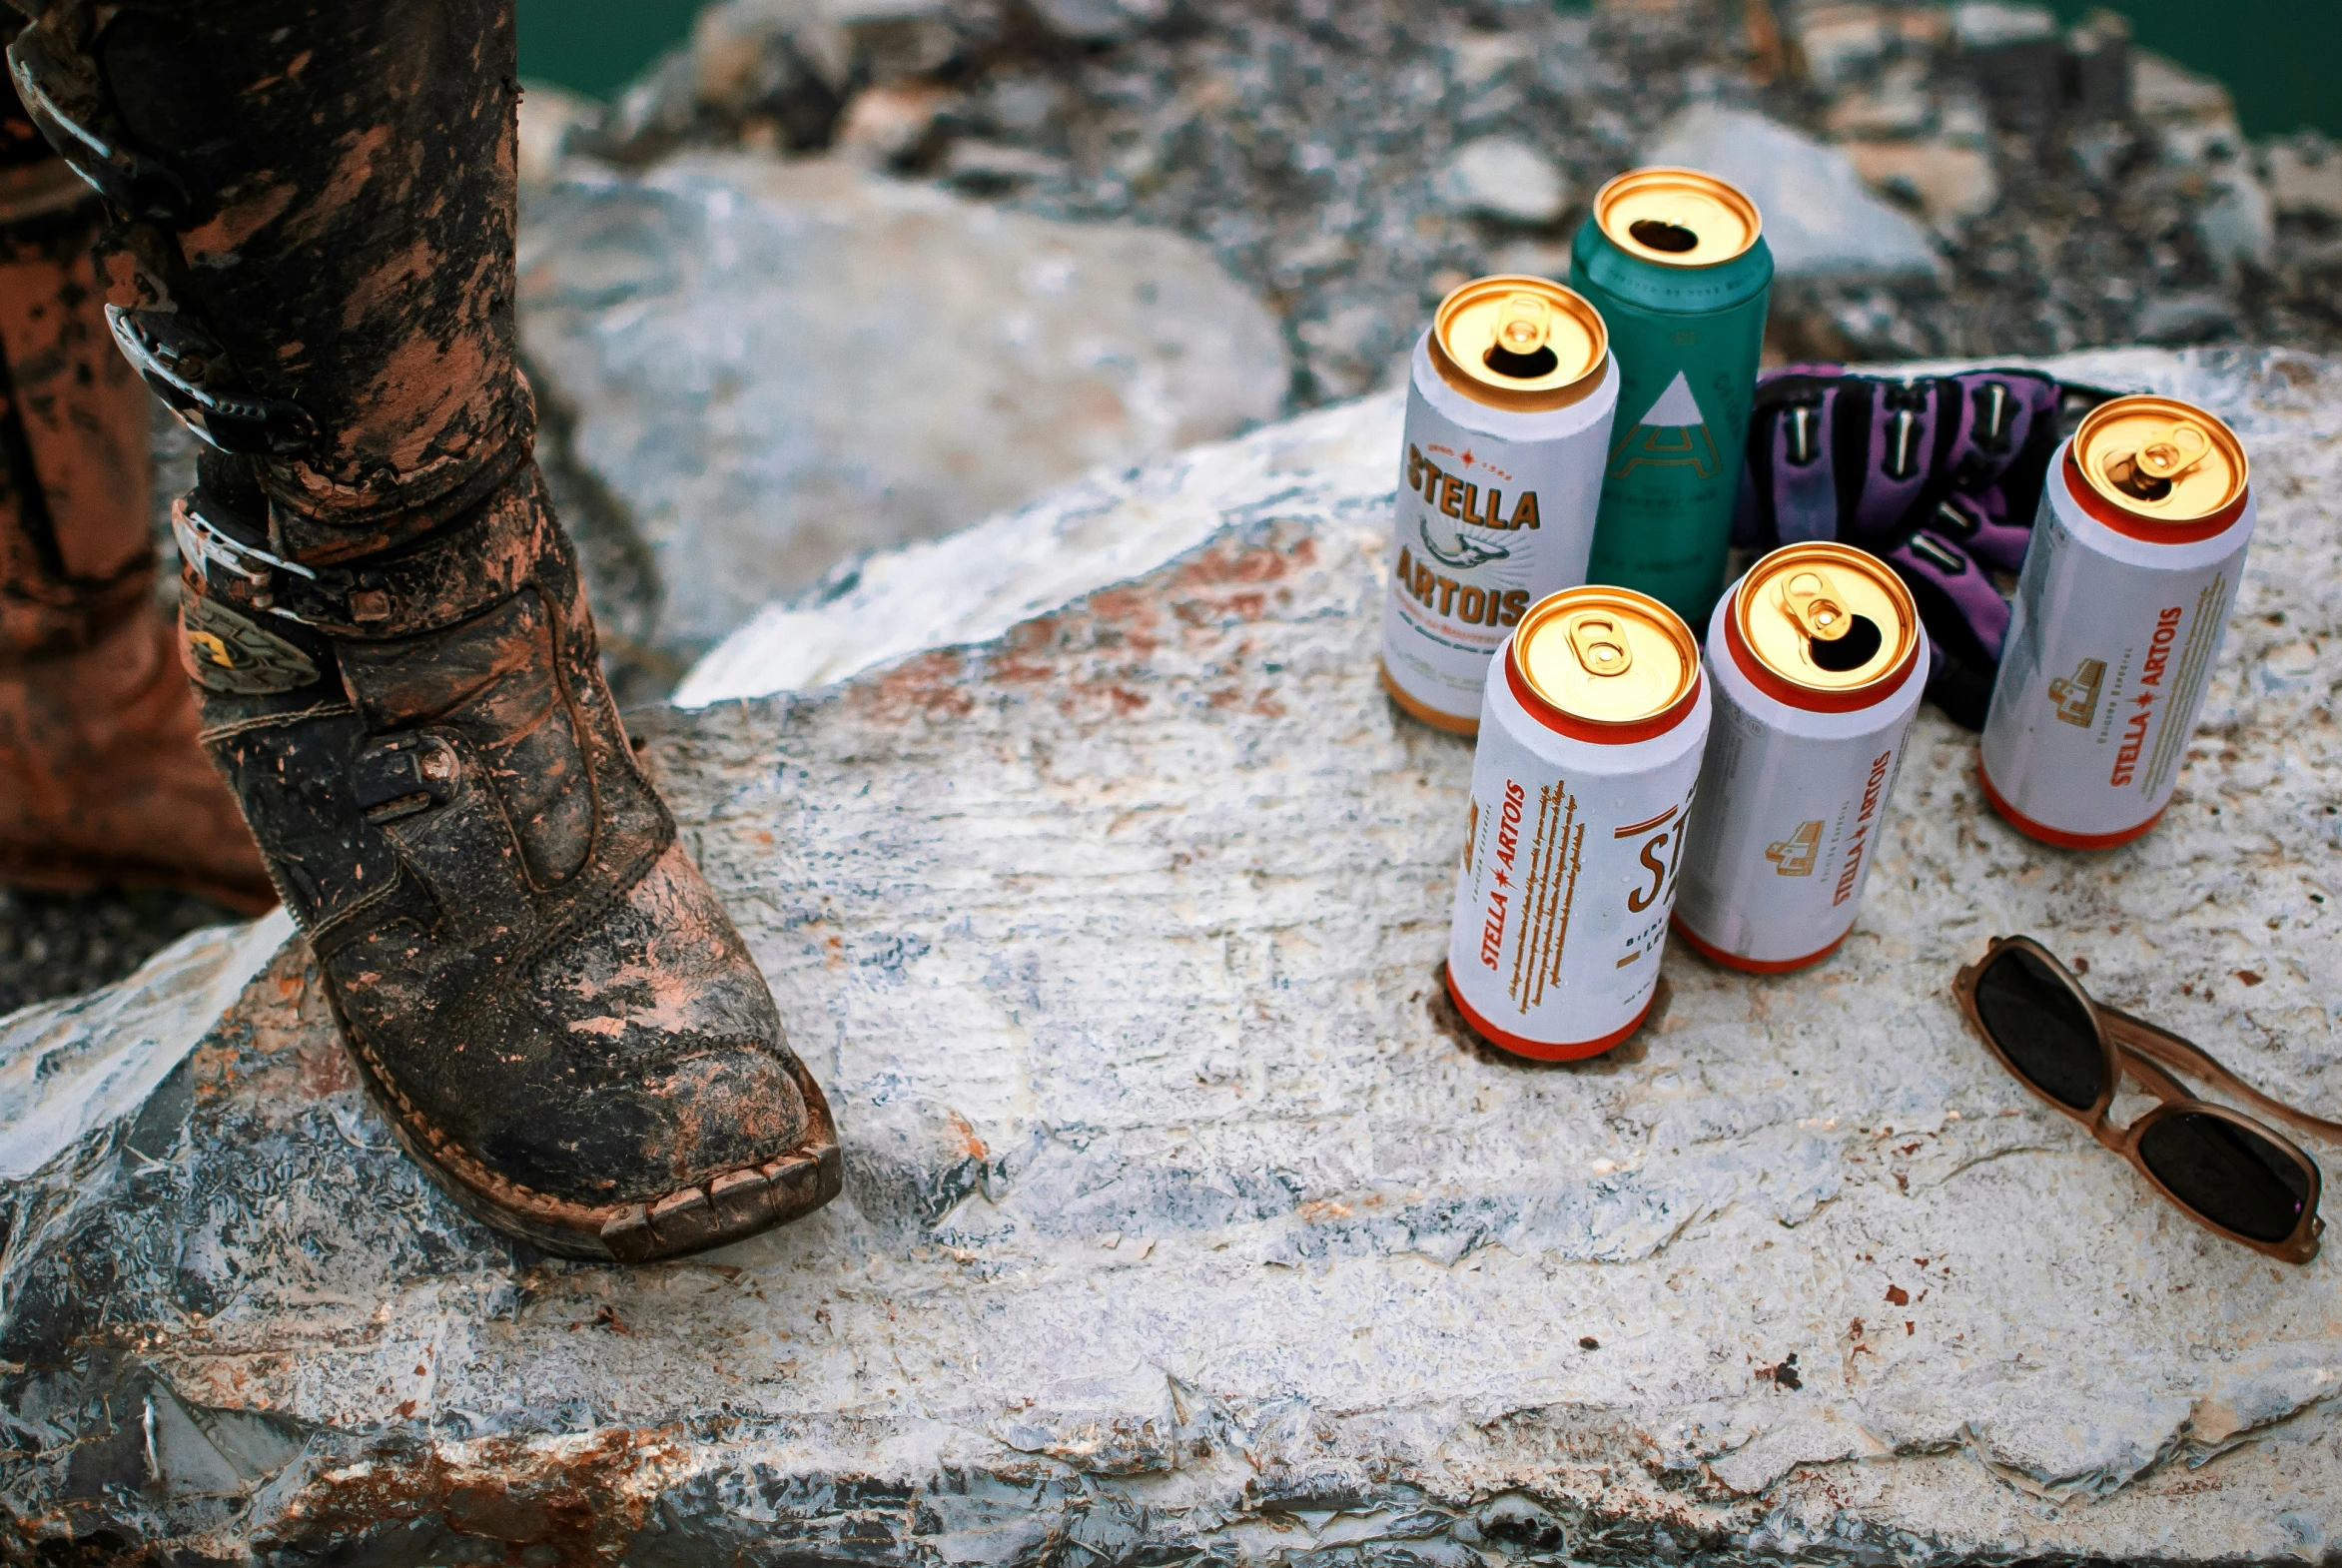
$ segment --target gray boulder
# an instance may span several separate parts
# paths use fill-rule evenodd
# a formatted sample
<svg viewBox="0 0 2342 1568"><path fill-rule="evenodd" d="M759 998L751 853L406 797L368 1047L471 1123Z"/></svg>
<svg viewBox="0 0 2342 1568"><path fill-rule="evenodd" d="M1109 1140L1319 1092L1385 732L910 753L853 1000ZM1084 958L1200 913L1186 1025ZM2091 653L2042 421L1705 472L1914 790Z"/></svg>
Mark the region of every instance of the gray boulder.
<svg viewBox="0 0 2342 1568"><path fill-rule="evenodd" d="M1847 154L1755 112L1697 103L1665 126L1641 154L1643 163L1684 166L1708 171L1731 181L1757 202L1780 275L1784 279L1941 274L1943 265L1922 225L1873 194Z"/></svg>
<svg viewBox="0 0 2342 1568"><path fill-rule="evenodd" d="M1545 226L1557 222L1568 208L1570 196L1566 175L1550 159L1530 145L1510 137L1489 137L1469 142L1448 159L1434 182L1441 203L1456 213L1530 226Z"/></svg>
<svg viewBox="0 0 2342 1568"><path fill-rule="evenodd" d="M1474 1045L1442 1002L1436 974L1469 745L1396 717L1372 675L1399 399L1389 394L1250 438L1284 455L1225 465L1218 532L1171 560L972 646L920 652L820 693L640 716L645 753L840 1110L849 1188L808 1223L695 1260L627 1271L555 1263L501 1245L423 1183L359 1094L298 941L214 1013L271 933L181 953L111 992L0 1023L0 1106L15 1141L0 1185L0 1543L11 1560L632 1563L1526 1565L1606 1562L2314 1561L2342 1539L2342 1331L2330 1261L2277 1266L2179 1219L2122 1164L2014 1086L1965 1034L1945 986L1993 931L2034 931L2086 966L2093 990L2200 1040L2270 1092L2315 1108L2342 1101L2331 779L2341 774L2342 591L2329 568L2342 497L2342 368L2301 358L2127 353L2060 361L2066 375L2198 397L2239 425L2268 505L2179 797L2154 835L2106 856L2048 852L2005 829L1976 798L1972 738L1923 714L1854 939L1810 975L1751 981L1670 951L1663 1012L1618 1053L1581 1067L1524 1068ZM28 1105L94 1107L27 1145ZM1141 499L1092 526L1148 529ZM1041 549L1062 521L1035 507L1026 534Z"/></svg>
<svg viewBox="0 0 2342 1568"><path fill-rule="evenodd" d="M1278 324L1189 240L1132 226L1075 226L991 209L835 162L691 155L635 178L568 165L564 178L530 194L522 222L520 322L527 359L568 437L567 459L608 503L580 519L580 531L632 529L644 548L653 604L642 638L672 657L696 656L767 600L810 586L843 557L949 531L1099 465L1126 465L1274 416L1288 390L1285 352Z"/></svg>
<svg viewBox="0 0 2342 1568"><path fill-rule="evenodd" d="M1063 37L1084 42L1106 42L1127 39L1165 21L1172 10L1172 0L1028 0L1032 11L1047 29Z"/></svg>

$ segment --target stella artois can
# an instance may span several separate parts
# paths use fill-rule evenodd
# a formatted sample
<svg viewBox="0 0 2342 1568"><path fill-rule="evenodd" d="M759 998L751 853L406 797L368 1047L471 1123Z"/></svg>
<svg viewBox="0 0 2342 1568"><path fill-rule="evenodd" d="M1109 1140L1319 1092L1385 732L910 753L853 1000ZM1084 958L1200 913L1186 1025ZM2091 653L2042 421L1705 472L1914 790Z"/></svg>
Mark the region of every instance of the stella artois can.
<svg viewBox="0 0 2342 1568"><path fill-rule="evenodd" d="M2023 566L1980 746L1979 769L1984 794L2001 817L2036 839L2061 847L2091 849L2119 845L2148 831L2168 803L2199 715L2244 564L2255 515L2244 448L2224 422L2187 402L2156 396L2128 396L2093 408L2053 461Z"/></svg>
<svg viewBox="0 0 2342 1568"><path fill-rule="evenodd" d="M1692 631L1660 602L1631 590L1579 586L1542 599L1527 610L1488 672L1445 975L1451 998L1468 1024L1492 1045L1527 1058L1566 1060L1596 1055L1626 1040L1651 1008L1710 714L1710 700Z"/></svg>
<svg viewBox="0 0 2342 1568"><path fill-rule="evenodd" d="M1703 624L1721 591L1774 270L1758 209L1743 192L1712 175L1686 169L1648 168L1622 174L1600 189L1572 245L1571 285L1595 304L1607 324L1620 375L1619 417L1611 433L1589 581L1626 585L1660 598L1693 624Z"/></svg>
<svg viewBox="0 0 2342 1568"><path fill-rule="evenodd" d="M1674 917L1675 930L1698 952L1727 967L1754 973L1784 973L1816 963L1834 951L1854 926L1866 877L1876 855L1905 741L1928 679L1930 648L1908 588L1879 558L1835 542L1786 545L1762 558L1728 591L1711 618L1705 650L1716 706Z"/></svg>
<svg viewBox="0 0 2342 1568"><path fill-rule="evenodd" d="M1619 386L1602 319L1580 296L1544 279L1502 276L1465 284L1446 297L1414 350L1384 615L1381 660L1384 685L1407 713L1438 727L1468 735L1480 724L1481 695L1492 656L1531 603L1586 579L1605 448Z"/></svg>

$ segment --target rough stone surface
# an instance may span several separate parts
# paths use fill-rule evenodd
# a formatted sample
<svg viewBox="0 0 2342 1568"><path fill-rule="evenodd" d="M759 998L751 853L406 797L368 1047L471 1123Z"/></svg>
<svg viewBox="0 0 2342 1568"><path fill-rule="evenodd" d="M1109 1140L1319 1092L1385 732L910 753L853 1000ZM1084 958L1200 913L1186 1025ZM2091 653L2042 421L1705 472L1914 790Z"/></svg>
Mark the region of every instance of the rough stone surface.
<svg viewBox="0 0 2342 1568"><path fill-rule="evenodd" d="M1965 0L1952 9L1952 29L1954 39L1965 49L1986 49L2027 42L2054 40L2058 29L2055 15L2046 5L2009 3L2005 0Z"/></svg>
<svg viewBox="0 0 2342 1568"><path fill-rule="evenodd" d="M689 155L638 178L586 171L530 194L522 235L521 325L531 370L566 436L566 467L586 473L604 506L562 502L579 533L631 531L646 549L650 608L632 638L669 657L701 653L768 598L807 587L842 557L945 531L1026 499L1095 465L1133 463L1276 414L1290 380L1275 322L1191 241L1131 226L1072 226L977 206L835 162Z"/></svg>
<svg viewBox="0 0 2342 1568"><path fill-rule="evenodd" d="M1299 418L1240 439L1190 448L1164 462L1119 473L1095 473L1019 510L934 540L873 554L817 594L768 605L692 668L673 696L677 706L697 708L721 701L815 688L928 649L991 640L1072 600L1142 573L1204 541L1234 518L1272 513L1298 474L1391 461L1399 398L1389 394L1374 400L1393 423L1381 449L1363 441L1368 430L1354 409L1335 419Z"/></svg>
<svg viewBox="0 0 2342 1568"><path fill-rule="evenodd" d="M2042 934L2104 994L2197 1038L2272 1092L2314 1107L2342 1102L2335 926L2342 596L2330 566L2342 491L2342 368L2298 356L2081 360L2067 374L2197 395L2231 415L2255 451L2263 526L2181 792L2156 834L2100 857L2043 851L1998 824L1976 799L1970 739L1923 715L1856 938L1817 973L1755 982L1670 953L1665 1011L1610 1059L1570 1069L1523 1068L1472 1045L1439 1002L1435 974L1469 746L1396 717L1371 676L1395 400L1311 416L1322 467L1231 469L1226 530L1159 569L973 647L920 654L822 693L644 717L647 754L841 1112L849 1189L809 1223L699 1260L629 1272L514 1255L429 1190L358 1096L297 942L185 1056L78 1050L45 1077L25 1053L166 984L161 964L117 994L8 1021L0 1097L31 1079L58 1104L86 1062L143 1085L6 1187L0 1267L0 1490L10 1557L126 1556L152 1542L203 1560L1347 1564L1447 1568L1585 1562L2317 1559L2342 1538L2342 1322L2331 1257L2290 1269L2208 1236L1988 1065L1945 994L1952 970L1996 930Z"/></svg>
<svg viewBox="0 0 2342 1568"><path fill-rule="evenodd" d="M1764 216L1765 235L1784 279L1912 274L1933 277L1942 267L1924 229L1909 217L1872 194L1848 155L1755 112L1697 104L1664 128L1644 152L1646 163L1706 169L1731 181L1751 196Z"/></svg>
<svg viewBox="0 0 2342 1568"><path fill-rule="evenodd" d="M36 1002L95 988L122 978L172 941L194 930L237 919L235 912L204 898L155 890L108 890L83 894L60 894L0 888L0 1013L12 1012Z"/></svg>

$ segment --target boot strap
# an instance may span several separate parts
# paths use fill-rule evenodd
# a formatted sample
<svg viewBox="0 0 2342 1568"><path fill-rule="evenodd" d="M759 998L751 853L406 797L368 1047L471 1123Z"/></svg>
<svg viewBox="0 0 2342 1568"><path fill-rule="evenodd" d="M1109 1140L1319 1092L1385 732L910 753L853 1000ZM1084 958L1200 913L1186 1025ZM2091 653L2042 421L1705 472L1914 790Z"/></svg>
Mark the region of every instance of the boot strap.
<svg viewBox="0 0 2342 1568"><path fill-rule="evenodd" d="M475 966L496 966L510 976L567 934L597 919L645 877L677 836L673 818L648 789L625 791L638 799L616 803L597 831L597 842L577 874L553 889L539 889L531 884L518 837L468 740L445 726L426 726L374 739L355 753L350 770L351 791L369 821L392 843L401 865L401 878L377 896L346 907L307 931L314 949L324 961L400 916L442 925L447 940ZM416 907L426 895L431 910Z"/></svg>
<svg viewBox="0 0 2342 1568"><path fill-rule="evenodd" d="M543 564L562 556L557 527L548 508L530 494L534 472L523 463L472 517L394 556L370 560L361 566L306 566L247 538L257 528L229 524L199 489L173 503L173 527L180 551L201 594L223 600L248 614L290 620L330 636L368 640L424 634L459 623L517 594Z"/></svg>

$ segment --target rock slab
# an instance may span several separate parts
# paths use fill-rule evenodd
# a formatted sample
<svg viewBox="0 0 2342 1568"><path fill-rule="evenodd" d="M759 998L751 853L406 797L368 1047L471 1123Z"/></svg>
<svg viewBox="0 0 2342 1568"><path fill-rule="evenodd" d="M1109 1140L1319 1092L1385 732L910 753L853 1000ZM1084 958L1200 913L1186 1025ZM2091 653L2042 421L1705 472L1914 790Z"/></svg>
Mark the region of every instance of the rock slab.
<svg viewBox="0 0 2342 1568"><path fill-rule="evenodd" d="M842 558L945 532L1025 500L1096 465L1126 466L1275 415L1289 382L1280 327L1192 241L1134 226L1077 226L998 211L832 161L688 154L636 179L565 164L562 179L530 190L521 237L520 320L531 368L569 440L568 456L615 515L581 524L633 530L647 550L654 610L640 639L688 663L767 600L807 588Z"/></svg>
<svg viewBox="0 0 2342 1568"><path fill-rule="evenodd" d="M9 1240L0 1260L0 1552L231 1561L1407 1564L1463 1568L1572 1561L1916 1563L2073 1555L2176 1562L2319 1557L2342 1539L2342 1322L2331 1257L2290 1269L2211 1237L1997 1072L1964 1033L1945 987L1991 932L2033 931L2086 969L2092 988L2200 1040L2268 1090L2311 1107L2342 1102L2337 919L2342 366L2275 356L2094 356L2067 374L2194 395L2230 415L2254 450L2263 528L2179 797L2156 834L2100 857L2044 851L2001 826L1976 799L1970 738L1923 716L1855 938L1813 974L1753 982L1670 952L1665 1011L1626 1048L1582 1067L1527 1068L1473 1044L1436 985L1468 745L1397 717L1371 676L1397 402L1378 398L1255 435L1312 464L1229 463L1223 530L1161 567L972 646L919 653L821 692L649 715L637 727L688 836L771 978L797 1045L831 1090L848 1147L848 1192L807 1223L694 1261L628 1271L552 1263L500 1245L423 1183L358 1094L297 941L192 1048L157 1038L141 1084L0 1189ZM56 1008L8 1021L0 1088L69 1021ZM78 1009L129 1008L155 970Z"/></svg>

